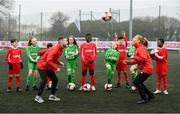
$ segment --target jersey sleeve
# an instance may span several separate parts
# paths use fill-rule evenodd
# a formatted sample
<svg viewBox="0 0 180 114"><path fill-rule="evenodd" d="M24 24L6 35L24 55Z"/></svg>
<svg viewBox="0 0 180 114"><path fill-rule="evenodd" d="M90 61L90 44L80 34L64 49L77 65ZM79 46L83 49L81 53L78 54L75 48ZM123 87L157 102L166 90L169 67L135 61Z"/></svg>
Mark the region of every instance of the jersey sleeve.
<svg viewBox="0 0 180 114"><path fill-rule="evenodd" d="M107 50L105 54L105 60L109 60L109 50Z"/></svg>
<svg viewBox="0 0 180 114"><path fill-rule="evenodd" d="M84 46L85 45L81 44L80 49L80 54L82 61L86 62L85 61L84 52Z"/></svg>
<svg viewBox="0 0 180 114"><path fill-rule="evenodd" d="M126 48L128 44L126 35L125 34L121 37L123 37L125 44Z"/></svg>
<svg viewBox="0 0 180 114"><path fill-rule="evenodd" d="M5 60L7 63L10 62L11 62L10 59L10 49L8 49L6 53Z"/></svg>
<svg viewBox="0 0 180 114"><path fill-rule="evenodd" d="M97 49L95 44L94 43L93 50L93 59L95 59L97 55Z"/></svg>
<svg viewBox="0 0 180 114"><path fill-rule="evenodd" d="M44 49L38 52L39 57L40 56L44 55L46 53L47 49Z"/></svg>
<svg viewBox="0 0 180 114"><path fill-rule="evenodd" d="M147 61L147 55L144 49L140 48L142 49L139 49L138 54L137 52L138 56L136 54L134 57L135 60L139 62L142 62L143 63Z"/></svg>

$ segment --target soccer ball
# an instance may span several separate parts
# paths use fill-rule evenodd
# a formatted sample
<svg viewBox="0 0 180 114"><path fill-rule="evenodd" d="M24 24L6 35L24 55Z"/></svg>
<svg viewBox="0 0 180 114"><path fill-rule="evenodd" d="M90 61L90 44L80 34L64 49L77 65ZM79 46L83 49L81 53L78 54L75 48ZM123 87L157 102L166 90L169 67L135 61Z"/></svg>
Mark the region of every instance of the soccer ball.
<svg viewBox="0 0 180 114"><path fill-rule="evenodd" d="M77 86L73 83L68 83L67 85L67 89L71 91L75 89L76 87Z"/></svg>
<svg viewBox="0 0 180 114"><path fill-rule="evenodd" d="M49 87L47 88L51 88L52 86L52 81L48 82L47 86Z"/></svg>
<svg viewBox="0 0 180 114"><path fill-rule="evenodd" d="M83 91L89 92L90 90L91 92L91 85L87 83L83 85Z"/></svg>
<svg viewBox="0 0 180 114"><path fill-rule="evenodd" d="M134 91L138 89L134 86L132 86L131 89L132 90Z"/></svg>
<svg viewBox="0 0 180 114"><path fill-rule="evenodd" d="M101 18L105 21L110 21L112 18L111 14L109 13L111 12L105 12L104 16Z"/></svg>
<svg viewBox="0 0 180 114"><path fill-rule="evenodd" d="M105 90L107 91L111 91L113 87L112 84L110 84L106 83L104 87Z"/></svg>
<svg viewBox="0 0 180 114"><path fill-rule="evenodd" d="M158 58L154 55L157 54L158 54L159 50L155 49L153 49L152 51L151 49L150 55L153 60L156 60Z"/></svg>

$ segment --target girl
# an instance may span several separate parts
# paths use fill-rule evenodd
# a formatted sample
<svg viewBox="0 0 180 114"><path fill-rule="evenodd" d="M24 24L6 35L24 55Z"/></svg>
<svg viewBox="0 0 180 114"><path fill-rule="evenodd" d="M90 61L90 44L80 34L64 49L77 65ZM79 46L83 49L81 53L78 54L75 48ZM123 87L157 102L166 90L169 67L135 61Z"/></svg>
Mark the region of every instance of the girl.
<svg viewBox="0 0 180 114"><path fill-rule="evenodd" d="M105 65L107 69L108 80L108 84L111 84L112 78L113 80L114 73L116 69L115 70L116 66L116 62L118 61L119 57L119 52L117 50L117 46L115 42L112 42L111 44L111 48L106 51L105 56Z"/></svg>
<svg viewBox="0 0 180 114"><path fill-rule="evenodd" d="M140 71L140 72L136 77L133 82L134 85L136 86L141 97L141 100L137 101L138 104L142 104L147 102L154 98L155 98L153 94L149 91L147 87L143 84L145 80L147 80L149 76L153 73L153 67L151 59L149 54L146 48L148 47L148 40L142 36L140 35L136 35L133 39L133 44L135 47L136 48L135 53L131 60L127 61L125 61L123 62L129 65L132 64L138 64L138 68Z"/></svg>
<svg viewBox="0 0 180 114"><path fill-rule="evenodd" d="M156 58L156 67L157 83L157 88L155 92L154 93L154 94L158 94L161 93L161 80L163 80L164 91L162 92L166 95L168 95L167 86L167 82L168 66L168 61L167 63L168 54L167 50L164 46L163 48L165 42L164 39L158 39L157 42L157 47L158 45L157 51L158 49L158 54L155 54Z"/></svg>
<svg viewBox="0 0 180 114"><path fill-rule="evenodd" d="M77 43L74 37L74 36L71 35L68 39L68 44L65 49L65 54L64 52L65 56L66 60L67 58L66 66L67 64L67 71L68 79L68 83L74 83L75 81L75 72L76 74L75 70L77 67L77 58L79 54L78 47Z"/></svg>
<svg viewBox="0 0 180 114"><path fill-rule="evenodd" d="M40 48L41 47L37 46L37 39L35 37L31 37L28 42L27 54L28 62L28 68L29 70L27 78L27 82L26 91L29 91L29 85L31 81L32 83L34 91L35 90L37 90L37 85L36 87L37 79L37 69L36 65L38 60L40 57L38 54L39 50L40 52Z"/></svg>

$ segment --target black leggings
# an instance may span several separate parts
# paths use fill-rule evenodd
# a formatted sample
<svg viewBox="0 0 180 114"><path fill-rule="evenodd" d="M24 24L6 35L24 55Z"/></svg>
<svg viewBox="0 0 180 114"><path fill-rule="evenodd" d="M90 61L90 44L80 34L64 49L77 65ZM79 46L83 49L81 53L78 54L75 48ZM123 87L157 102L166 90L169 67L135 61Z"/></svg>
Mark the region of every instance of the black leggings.
<svg viewBox="0 0 180 114"><path fill-rule="evenodd" d="M147 99L146 95L148 95L150 97L153 95L143 83L151 74L147 74L142 72L140 72L136 77L134 81L133 82L133 83L137 88L142 99L146 100Z"/></svg>
<svg viewBox="0 0 180 114"><path fill-rule="evenodd" d="M42 70L38 69L40 76L42 80L39 87L38 94L40 96L41 96L45 86L47 82L48 76L50 78L52 82L51 93L53 95L55 95L57 83L58 83L58 79L54 71L53 70L47 71L49 70Z"/></svg>

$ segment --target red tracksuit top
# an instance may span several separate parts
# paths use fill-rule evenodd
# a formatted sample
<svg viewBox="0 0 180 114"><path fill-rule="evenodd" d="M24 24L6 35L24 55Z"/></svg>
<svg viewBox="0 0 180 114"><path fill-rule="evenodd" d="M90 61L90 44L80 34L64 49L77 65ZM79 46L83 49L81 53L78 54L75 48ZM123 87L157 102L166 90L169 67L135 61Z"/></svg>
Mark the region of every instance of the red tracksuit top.
<svg viewBox="0 0 180 114"><path fill-rule="evenodd" d="M40 59L37 64L38 69L43 70L52 70L57 71L58 67L58 65L60 65L59 57L62 55L64 47L60 44L57 44L57 45L53 47L48 49L45 53Z"/></svg>
<svg viewBox="0 0 180 114"><path fill-rule="evenodd" d="M119 55L119 61L122 61L126 59L126 53L127 43L127 39L125 35L122 36L124 40L124 44L122 44L118 45Z"/></svg>
<svg viewBox="0 0 180 114"><path fill-rule="evenodd" d="M5 57L7 64L8 62L11 63L18 63L22 62L22 57L21 50L18 48L12 48L14 47L8 49L6 55L6 59Z"/></svg>
<svg viewBox="0 0 180 114"><path fill-rule="evenodd" d="M136 50L135 51L134 58L127 62L127 64L138 64L138 68L144 73L148 74L152 74L153 72L153 67L152 63L151 58L146 48L143 44L139 43L138 42L135 46Z"/></svg>
<svg viewBox="0 0 180 114"><path fill-rule="evenodd" d="M49 49L44 49L40 51L39 50L38 55L40 55L41 56L45 54L45 52Z"/></svg>
<svg viewBox="0 0 180 114"><path fill-rule="evenodd" d="M168 57L167 49L163 47L164 48L158 48L160 47L156 48L160 51L158 53L159 57L155 57L157 58L156 63L156 73L159 74L163 74L161 73L165 74L163 73L167 74L168 70L167 66L168 67L167 59Z"/></svg>
<svg viewBox="0 0 180 114"><path fill-rule="evenodd" d="M96 57L97 53L96 44L94 43L83 43L82 45L81 43L80 50L80 55L83 63L84 62L91 62L89 61L93 59L93 61Z"/></svg>

